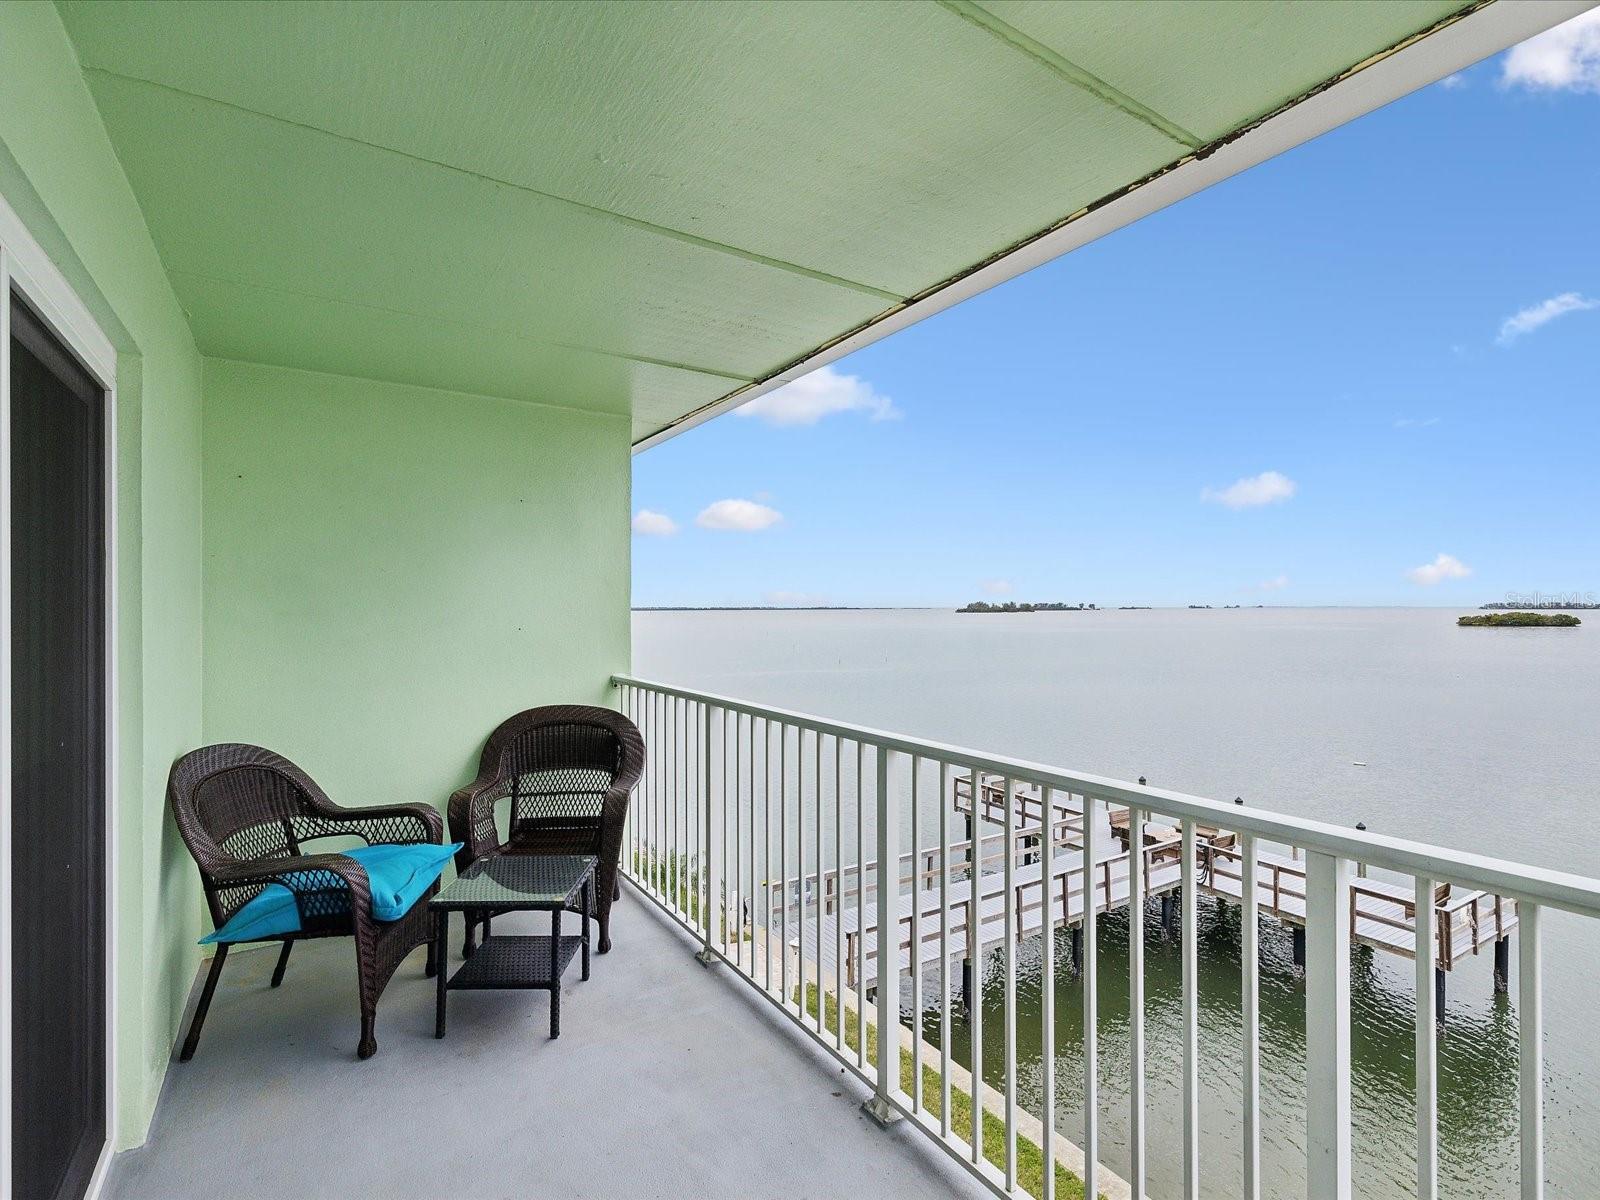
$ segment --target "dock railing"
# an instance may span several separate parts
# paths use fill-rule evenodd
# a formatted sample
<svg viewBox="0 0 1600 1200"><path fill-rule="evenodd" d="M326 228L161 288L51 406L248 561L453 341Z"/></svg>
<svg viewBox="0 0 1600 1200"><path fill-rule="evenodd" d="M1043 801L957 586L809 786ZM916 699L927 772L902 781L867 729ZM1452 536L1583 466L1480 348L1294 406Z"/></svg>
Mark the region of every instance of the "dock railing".
<svg viewBox="0 0 1600 1200"><path fill-rule="evenodd" d="M1035 826L1039 880L1031 889L1047 930L1054 904L1069 912L1067 877L1050 870L1064 851L1095 867L1116 852L1102 816L1125 806L1130 845L1139 845L1152 822L1178 828L1182 982L1182 1196L1198 1198L1201 1167L1197 903L1202 875L1223 865L1199 829L1228 830L1238 841L1225 857L1251 919L1264 913L1271 889L1304 904L1307 1194L1313 1200L1339 1200L1352 1194L1350 955L1356 920L1375 891L1356 875L1364 867L1411 878L1411 917L1439 907L1439 883L1464 890L1445 904L1452 927L1469 929L1472 947L1516 921L1521 1198L1538 1200L1544 1189L1541 916L1546 908L1600 918L1600 881L964 748L622 675L615 677L619 707L643 732L649 763L628 815L623 864L630 881L697 936L702 962L726 964L873 1090L866 1108L882 1122L905 1118L998 1195L1055 1198L1059 1164L1081 1177L1087 1197L1109 1190L1145 1197L1146 1158L1143 928L1149 854L1126 857L1129 939L1128 1152L1122 1164L1099 1162L1099 1065L1096 1032L1097 904L1081 904L1076 919L1083 1012L1081 1157L1058 1164L1054 1070L1043 1071L1039 1120L1018 1112L1016 954L1003 954L1003 1064L984 1064L983 1004L973 1003L968 1019L973 1061L965 1072L951 1062L951 1011L964 965L982 979L983 920L964 920L961 944L952 939L952 912L984 912L984 881L1000 875L1004 931L1020 930L1029 844L1015 804L1003 803L1003 833L986 836L979 820L967 849L981 865L969 872L953 850L956 781L970 798L997 777L1005 797L1024 787L1046 807L1066 799L1083 817L1067 848L1057 821ZM1436 969L1461 947L1453 937L1415 937L1417 1195L1436 1200L1438 1194ZM1258 920L1244 919L1241 950L1243 1196L1260 1197L1260 1053ZM928 993L925 954L901 949L935 943L939 1045L927 1048L901 1021L902 984L908 981L919 1012ZM1040 1061L1055 1063L1054 986L1040 988ZM801 878L846 880L842 903L808 902ZM1019 1180L1019 1136L1035 1138L1043 1168ZM1294 871L1262 863L1268 847L1298 851ZM1053 937L1041 938L1042 975L1055 979ZM937 908L924 913L922 882L937 892ZM868 939L877 967L870 989L864 962ZM952 1089L967 1091L970 1106L953 1113ZM863 934L846 938L847 908ZM919 867L933 855L932 879Z"/></svg>

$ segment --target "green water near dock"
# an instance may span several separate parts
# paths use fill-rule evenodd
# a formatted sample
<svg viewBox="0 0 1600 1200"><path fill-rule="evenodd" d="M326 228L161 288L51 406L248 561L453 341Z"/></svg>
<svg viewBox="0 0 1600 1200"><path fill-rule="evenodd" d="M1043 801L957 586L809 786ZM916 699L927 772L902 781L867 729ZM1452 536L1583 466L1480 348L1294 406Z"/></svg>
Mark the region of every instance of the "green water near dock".
<svg viewBox="0 0 1600 1200"><path fill-rule="evenodd" d="M1517 1174L1517 1023L1514 1002L1493 992L1488 956L1450 973L1451 998L1439 1039L1439 1130L1441 1195L1497 1197L1515 1193ZM1414 1004L1409 961L1359 947L1351 958L1353 1151L1364 1198L1414 1196ZM1240 913L1237 906L1202 896L1198 914L1200 1003L1202 1195L1237 1196L1242 1176L1241 1103ZM1305 1036L1303 975L1293 965L1289 931L1268 917L1261 922L1260 1013L1263 1195L1304 1195ZM1147 1167L1151 1195L1179 1195L1181 1180L1181 971L1179 942L1159 926L1159 905L1151 903L1145 924L1145 983ZM1125 912L1103 916L1099 924L1098 1036L1101 1161L1126 1177L1129 1151L1129 1030L1128 917ZM1057 1131L1081 1145L1084 1095L1082 979L1069 970L1068 933L1056 931L1055 1046ZM1017 951L1018 1103L1037 1116L1042 1109L1041 943L1033 937ZM983 1031L986 1079L1000 1089L1004 1057L1003 948L986 958ZM930 1045L940 1042L937 971L929 970L921 1028ZM970 1063L969 1025L961 1014L958 988L952 1010L952 1054L963 1065ZM912 1020L907 986L905 1020Z"/></svg>

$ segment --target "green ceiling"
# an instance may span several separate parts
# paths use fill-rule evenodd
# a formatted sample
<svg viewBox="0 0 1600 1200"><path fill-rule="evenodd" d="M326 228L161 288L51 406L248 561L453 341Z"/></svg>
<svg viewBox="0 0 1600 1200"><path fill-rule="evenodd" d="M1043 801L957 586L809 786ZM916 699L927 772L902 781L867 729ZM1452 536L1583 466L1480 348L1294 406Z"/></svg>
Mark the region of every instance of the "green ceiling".
<svg viewBox="0 0 1600 1200"><path fill-rule="evenodd" d="M1008 0L849 3L65 3L59 6L110 134L204 353L631 414L637 440L784 366L1100 198L1265 114L1353 64L1466 6L1461 0L1047 2Z"/></svg>

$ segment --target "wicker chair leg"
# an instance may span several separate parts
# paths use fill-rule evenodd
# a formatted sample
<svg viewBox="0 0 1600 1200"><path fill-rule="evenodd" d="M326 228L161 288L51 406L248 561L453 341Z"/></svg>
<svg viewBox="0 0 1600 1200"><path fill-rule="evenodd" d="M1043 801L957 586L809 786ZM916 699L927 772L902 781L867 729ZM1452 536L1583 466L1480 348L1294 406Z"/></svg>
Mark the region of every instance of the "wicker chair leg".
<svg viewBox="0 0 1600 1200"><path fill-rule="evenodd" d="M216 947L204 986L191 1021L189 1030L179 1056L180 1061L186 1062L192 1059L197 1047L202 1027L228 952L228 944L219 942Z"/></svg>
<svg viewBox="0 0 1600 1200"><path fill-rule="evenodd" d="M613 887L612 901L619 901L622 897L622 890L620 884L620 875L614 880Z"/></svg>
<svg viewBox="0 0 1600 1200"><path fill-rule="evenodd" d="M293 944L292 940L284 940L280 953L270 984L271 988L278 988L282 983Z"/></svg>
<svg viewBox="0 0 1600 1200"><path fill-rule="evenodd" d="M438 969L438 964L436 960L437 940L430 937L426 945L425 977L433 979Z"/></svg>
<svg viewBox="0 0 1600 1200"><path fill-rule="evenodd" d="M464 922L463 959L470 958L475 950L475 926L473 918L469 914Z"/></svg>
<svg viewBox="0 0 1600 1200"><path fill-rule="evenodd" d="M358 1059L365 1060L370 1058L376 1053L377 1045L375 1037L375 1008L368 1008L364 1003L361 1021L362 1025L361 1038L358 1048Z"/></svg>
<svg viewBox="0 0 1600 1200"><path fill-rule="evenodd" d="M597 951L603 955L611 950L610 923L611 910L620 885L620 874L615 867L602 862L597 874L595 893L596 899L594 918L599 928Z"/></svg>

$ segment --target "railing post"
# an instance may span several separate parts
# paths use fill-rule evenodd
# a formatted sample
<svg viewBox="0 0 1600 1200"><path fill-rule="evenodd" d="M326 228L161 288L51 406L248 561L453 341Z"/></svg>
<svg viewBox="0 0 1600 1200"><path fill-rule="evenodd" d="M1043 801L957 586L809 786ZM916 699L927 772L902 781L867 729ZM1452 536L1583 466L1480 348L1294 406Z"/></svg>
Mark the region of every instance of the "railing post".
<svg viewBox="0 0 1600 1200"><path fill-rule="evenodd" d="M863 1110L883 1127L900 1119L899 1111L890 1102L889 1097L899 1090L900 1071L898 940L898 803L892 785L889 750L881 745L876 747L876 849L877 1031L877 1068L875 1093L863 1103ZM864 1022L860 1042L866 1045ZM920 1063L913 1061L913 1070L920 1069Z"/></svg>
<svg viewBox="0 0 1600 1200"><path fill-rule="evenodd" d="M1003 783L1004 856L1003 861L1004 900L1002 929L1005 938L1003 1031L1004 1095L1003 1109L1005 1137L1003 1162L1005 1185L1008 1194L1014 1193L1016 1184L1017 1152L1016 1114L1016 952L1019 941L1019 893L1015 883L1016 865L1016 796L1014 780L1008 774ZM981 1122L981 1103L974 1108L973 1120Z"/></svg>
<svg viewBox="0 0 1600 1200"><path fill-rule="evenodd" d="M1198 891L1196 877L1196 824L1192 818L1184 818L1181 823L1182 851L1180 887L1181 911L1180 915L1183 1051L1183 1183L1182 1194L1185 1200L1200 1200L1200 1113L1198 1023Z"/></svg>
<svg viewBox="0 0 1600 1200"><path fill-rule="evenodd" d="M1098 1143L1099 1121L1098 1095L1097 986L1097 922L1093 881L1097 872L1096 801L1092 795L1084 792L1082 799L1083 829L1082 835L1083 857L1086 867L1085 900L1081 927L1083 944L1081 980L1082 992L1084 1099L1083 1183L1085 1197L1098 1197ZM1015 1075L1016 1065L1014 1054L1008 1062L1008 1069ZM1044 936L1049 939L1054 931L1049 924L1044 924ZM1053 990L1055 980L1047 979L1043 986ZM1045 1063L1046 1069L1053 1069L1053 1063ZM1108 892L1106 904L1109 914L1110 904Z"/></svg>
<svg viewBox="0 0 1600 1200"><path fill-rule="evenodd" d="M1040 789L1043 815L1040 840L1041 892L1041 1046L1040 1063L1042 1075L1041 1118L1042 1182L1040 1200L1055 1200L1054 1132L1055 1128L1055 1017L1054 922L1050 894L1053 880L1054 848L1054 824L1050 789L1041 784Z"/></svg>
<svg viewBox="0 0 1600 1200"><path fill-rule="evenodd" d="M1241 897L1241 995L1242 1021L1243 1197L1247 1200L1259 1200L1261 1194L1260 1171L1260 1068L1259 954L1258 877L1259 849L1255 834L1243 833L1240 838L1242 853L1240 867Z"/></svg>
<svg viewBox="0 0 1600 1200"><path fill-rule="evenodd" d="M1519 902L1519 948L1518 985L1520 1136L1520 1200L1542 1200L1544 1183L1542 1013L1542 952L1540 926L1541 908L1535 904Z"/></svg>
<svg viewBox="0 0 1600 1200"><path fill-rule="evenodd" d="M964 990L969 1027L971 1111L977 1119L970 1120L971 1162L976 1165L984 1162L984 1054L983 1013L984 953L981 924L982 886L982 821L975 818L969 821L969 897L966 903L965 923L968 947L968 959L964 969ZM972 789L975 796L983 789L982 771L974 765L972 769Z"/></svg>
<svg viewBox="0 0 1600 1200"><path fill-rule="evenodd" d="M911 979L912 1007L914 1018L913 1027L912 1104L913 1113L921 1113L924 1107L920 1016L923 990L920 853L920 801L919 784L922 761L914 755L910 759L911 778L910 795L911 874L910 887L911 904L909 944L911 948L908 965ZM898 888L898 867L895 873Z"/></svg>
<svg viewBox="0 0 1600 1200"><path fill-rule="evenodd" d="M1431 878L1420 876L1415 879L1414 904L1415 981L1416 989L1415 1038L1415 1076L1417 1143L1417 1200L1438 1200L1437 1154L1437 1022L1435 988L1436 954L1433 900L1434 884Z"/></svg>
<svg viewBox="0 0 1600 1200"><path fill-rule="evenodd" d="M1144 839L1145 812L1141 808L1129 808L1130 881L1129 950L1129 1129L1130 1169L1128 1180L1133 1196L1143 1199L1146 1193L1145 1114L1144 951L1144 911L1148 893Z"/></svg>
<svg viewBox="0 0 1600 1200"><path fill-rule="evenodd" d="M701 715L703 726L701 796L703 815L703 860L701 864L703 895L701 912L704 938L703 944L696 957L704 967L717 962L717 955L713 948L712 898L714 894L712 885L713 845L712 794L712 709L702 704Z"/></svg>
<svg viewBox="0 0 1600 1200"><path fill-rule="evenodd" d="M1348 860L1320 852L1307 851L1307 959L1306 988L1307 1076L1307 1200L1347 1200L1351 1195L1349 955L1350 870Z"/></svg>

